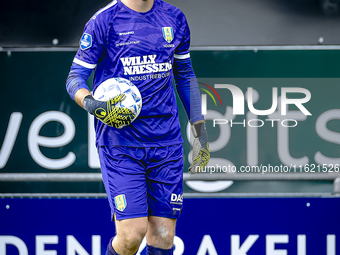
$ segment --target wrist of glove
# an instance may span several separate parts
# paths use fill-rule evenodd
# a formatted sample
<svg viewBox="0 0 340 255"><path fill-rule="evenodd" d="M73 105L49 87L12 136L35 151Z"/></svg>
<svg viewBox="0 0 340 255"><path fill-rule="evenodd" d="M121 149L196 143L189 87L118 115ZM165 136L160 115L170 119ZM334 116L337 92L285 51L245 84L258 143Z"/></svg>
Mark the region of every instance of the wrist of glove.
<svg viewBox="0 0 340 255"><path fill-rule="evenodd" d="M114 106L120 101L124 100L125 96L124 94L121 94L107 101L103 101L95 100L91 95L85 96L83 103L84 109L92 115L93 115L105 124L112 127L119 128L123 125L130 125L131 121L135 115L130 109L124 107L120 107Z"/></svg>
<svg viewBox="0 0 340 255"><path fill-rule="evenodd" d="M195 138L194 140L192 158L192 163L190 167L189 168L189 172L193 174L194 173L198 173L202 171L207 165L209 161L210 157L210 152L208 138L206 127L205 123L197 123L199 124L192 125L191 127Z"/></svg>

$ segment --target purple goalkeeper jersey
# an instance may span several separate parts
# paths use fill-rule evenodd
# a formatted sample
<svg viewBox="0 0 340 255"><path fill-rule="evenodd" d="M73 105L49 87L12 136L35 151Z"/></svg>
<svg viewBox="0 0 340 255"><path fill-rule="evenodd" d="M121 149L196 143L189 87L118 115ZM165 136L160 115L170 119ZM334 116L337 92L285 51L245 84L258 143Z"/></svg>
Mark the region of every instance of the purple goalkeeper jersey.
<svg viewBox="0 0 340 255"><path fill-rule="evenodd" d="M174 61L190 59L189 49L190 41L190 33L185 16L178 8L159 0L155 0L151 10L144 13L137 12L127 7L120 1L115 0L96 13L87 23L80 41L80 47L73 62L89 69L94 69L93 91L95 91L98 85L110 78L121 77L129 80L137 86L141 93L143 102L142 109L139 116L132 124L121 129L112 128L95 119L95 127L97 139L96 146L117 145L137 147L160 147L183 143L178 116L178 111L173 84L173 73Z"/></svg>

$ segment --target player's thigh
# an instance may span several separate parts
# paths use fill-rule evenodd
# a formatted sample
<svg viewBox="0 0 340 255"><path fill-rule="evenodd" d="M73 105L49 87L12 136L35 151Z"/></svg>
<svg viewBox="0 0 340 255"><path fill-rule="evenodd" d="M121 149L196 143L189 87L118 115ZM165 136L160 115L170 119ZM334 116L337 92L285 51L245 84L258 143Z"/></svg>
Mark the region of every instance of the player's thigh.
<svg viewBox="0 0 340 255"><path fill-rule="evenodd" d="M148 213L147 197L147 193L145 173L145 169L138 159L144 156L141 150L137 148L114 146L99 147L99 155L103 180L106 192L107 193L112 215L112 217L114 213L117 220L129 219L134 218L147 217Z"/></svg>
<svg viewBox="0 0 340 255"><path fill-rule="evenodd" d="M181 214L183 203L183 149L181 144L159 148L153 154L152 163L148 165L147 174L147 179L148 203L149 207L148 212L148 216L154 216L173 219L177 219Z"/></svg>

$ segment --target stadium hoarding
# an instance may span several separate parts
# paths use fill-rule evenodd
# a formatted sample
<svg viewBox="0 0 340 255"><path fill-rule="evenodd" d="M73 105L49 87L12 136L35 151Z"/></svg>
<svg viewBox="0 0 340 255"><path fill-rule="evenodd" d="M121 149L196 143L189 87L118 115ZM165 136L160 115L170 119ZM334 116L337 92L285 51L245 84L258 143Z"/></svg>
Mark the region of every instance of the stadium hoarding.
<svg viewBox="0 0 340 255"><path fill-rule="evenodd" d="M228 159L232 165L237 165L236 172L249 172L244 166L260 166L257 170L259 173L270 170L268 166L286 166L280 168L280 172L327 172L322 166L333 164L333 169L328 169L328 172L339 172L340 157L338 153L339 137L338 133L340 113L335 92L338 88L340 79L322 78L200 78L200 83L204 85L211 84L210 88L215 88L216 95L201 87L202 97L206 97L205 117L211 138L210 147L212 154L216 153L219 158ZM214 99L215 95L222 99L218 104ZM227 165L230 163L221 161L220 166ZM238 106L242 110L237 112ZM259 168L262 163L263 169ZM229 168L227 172L232 172Z"/></svg>
<svg viewBox="0 0 340 255"><path fill-rule="evenodd" d="M340 129L338 107L336 96L339 92L339 64L336 60L340 55L339 51L302 51L239 51L226 52L214 51L193 51L191 55L200 86L202 95L206 95L207 126L211 143L211 166L235 166L240 171L242 166L260 165L269 167L290 166L289 171L322 171L324 162L316 158L332 158L334 172L338 170L337 166L339 142L338 135ZM65 80L75 52L0 52L0 65L4 67L2 94L6 95L0 103L5 111L0 129L2 140L0 159L0 173L88 173L99 172L99 164L93 138L92 119L71 100L65 90ZM309 116L304 114L297 116L298 123L296 127L286 128L276 122L266 121L268 114L258 117L248 110L246 91L253 87L253 95L258 94L258 103L254 103L254 108L263 110L271 108L274 93L273 88L277 88L277 99L282 96L283 88L302 88L310 92L311 98L302 105L313 115ZM302 192L332 192L332 182L297 182L293 184L274 182L235 182L227 181L218 183L186 182L185 192L275 192L279 191ZM54 183L1 183L0 192L105 192L101 183L87 183L62 185ZM232 84L242 91L245 107L243 115L231 116L233 105L232 93L228 89L215 87L219 84ZM185 157L185 170L189 165L190 145L187 132L188 122L182 106L179 102L180 120L183 130ZM214 88L221 99L221 104L214 93L205 84ZM233 119L239 123L232 127L226 121ZM300 111L297 107L289 106L289 111ZM305 98L306 94L299 92L295 96ZM220 120L215 126L214 119ZM255 127L261 125L262 121L266 124L260 127ZM287 126L291 121L283 123ZM280 105L273 110L279 110Z"/></svg>
<svg viewBox="0 0 340 255"><path fill-rule="evenodd" d="M338 218L338 212L340 208L340 198L309 198L304 198L186 198L183 212L178 221L175 241L175 255L222 255L226 254L237 255L255 255L260 254L273 255L278 254L317 255L322 254L337 255L340 244L340 222ZM43 199L35 198L0 199L0 253L4 255L50 254L83 255L103 255L109 240L114 234L114 223L110 221L109 207L106 199L100 198L79 199L75 198L47 198ZM137 254L145 255L145 239Z"/></svg>

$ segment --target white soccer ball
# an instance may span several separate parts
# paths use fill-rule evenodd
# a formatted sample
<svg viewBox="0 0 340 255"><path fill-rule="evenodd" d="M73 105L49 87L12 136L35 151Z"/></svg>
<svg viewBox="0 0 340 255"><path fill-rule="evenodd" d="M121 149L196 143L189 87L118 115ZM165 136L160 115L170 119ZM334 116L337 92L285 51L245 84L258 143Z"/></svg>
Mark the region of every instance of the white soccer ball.
<svg viewBox="0 0 340 255"><path fill-rule="evenodd" d="M135 117L131 121L131 123L137 118L141 110L142 106L142 98L139 90L133 83L126 79L122 78L110 78L99 85L94 92L93 96L96 100L103 101L107 101L120 94L124 93L126 98L116 104L117 107L123 107L127 108L131 110L135 113ZM127 126L124 125L120 127Z"/></svg>

